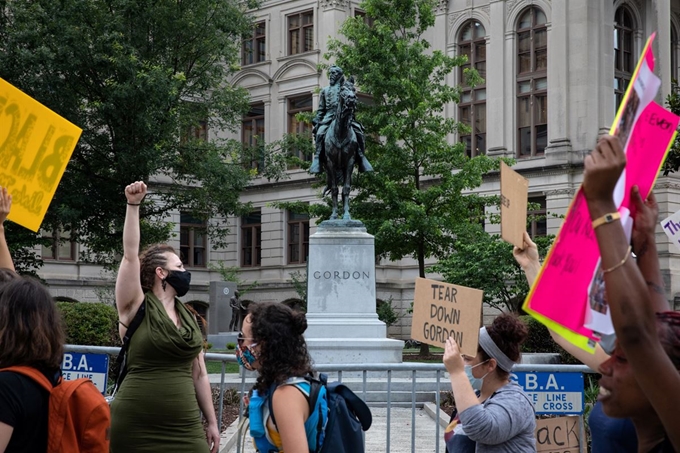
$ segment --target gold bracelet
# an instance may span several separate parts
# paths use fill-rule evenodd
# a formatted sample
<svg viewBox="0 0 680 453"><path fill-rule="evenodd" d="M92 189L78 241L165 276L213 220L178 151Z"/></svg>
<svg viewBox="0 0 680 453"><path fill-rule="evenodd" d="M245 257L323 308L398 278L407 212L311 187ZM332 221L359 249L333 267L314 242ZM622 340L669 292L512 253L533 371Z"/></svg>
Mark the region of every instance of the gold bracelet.
<svg viewBox="0 0 680 453"><path fill-rule="evenodd" d="M594 231L597 227L598 227L604 224L607 224L619 219L621 217L619 212L613 212L604 215L592 221L592 227Z"/></svg>
<svg viewBox="0 0 680 453"><path fill-rule="evenodd" d="M609 273L615 270L624 265L630 256L632 250L632 246L629 245L629 246L623 259L617 264L610 268L606 269L602 269L603 274Z"/></svg>

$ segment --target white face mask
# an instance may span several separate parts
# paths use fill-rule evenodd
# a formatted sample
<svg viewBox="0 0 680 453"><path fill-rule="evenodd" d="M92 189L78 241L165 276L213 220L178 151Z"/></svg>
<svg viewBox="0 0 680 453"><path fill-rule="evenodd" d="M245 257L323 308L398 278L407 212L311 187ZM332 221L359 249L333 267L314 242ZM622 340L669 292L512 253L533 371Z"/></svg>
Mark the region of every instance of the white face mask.
<svg viewBox="0 0 680 453"><path fill-rule="evenodd" d="M469 380L471 385L474 390L481 390L483 385L483 380L489 373L488 371L483 377L479 378L474 377L472 373L472 369L489 361L487 360L477 364L473 366L469 365L464 366L465 373Z"/></svg>

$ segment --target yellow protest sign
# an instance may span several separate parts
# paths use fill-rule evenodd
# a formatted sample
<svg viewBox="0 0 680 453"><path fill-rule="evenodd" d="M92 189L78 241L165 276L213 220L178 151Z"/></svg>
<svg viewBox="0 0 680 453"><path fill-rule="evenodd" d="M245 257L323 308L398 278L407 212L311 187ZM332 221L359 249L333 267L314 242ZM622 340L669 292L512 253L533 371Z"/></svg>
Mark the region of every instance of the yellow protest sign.
<svg viewBox="0 0 680 453"><path fill-rule="evenodd" d="M415 288L411 336L415 340L435 346L443 347L450 336L456 339L462 354L474 357L477 353L479 330L481 326L481 318L483 291L461 286L423 278L417 278Z"/></svg>
<svg viewBox="0 0 680 453"><path fill-rule="evenodd" d="M34 231L38 231L73 151L82 132L79 128L0 78L0 186L6 187L13 198L10 220Z"/></svg>

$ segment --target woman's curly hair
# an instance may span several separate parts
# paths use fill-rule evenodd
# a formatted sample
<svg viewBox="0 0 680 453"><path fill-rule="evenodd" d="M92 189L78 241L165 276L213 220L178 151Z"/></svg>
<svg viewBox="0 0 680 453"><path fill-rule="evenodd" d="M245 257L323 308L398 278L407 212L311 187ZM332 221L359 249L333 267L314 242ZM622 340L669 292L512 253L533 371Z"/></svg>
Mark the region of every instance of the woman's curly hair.
<svg viewBox="0 0 680 453"><path fill-rule="evenodd" d="M176 254L176 252L174 248L166 244L154 244L145 249L139 256L140 262L140 280L142 288L145 293L151 291L154 284L155 272L157 267L165 268L168 262L166 254L168 252Z"/></svg>
<svg viewBox="0 0 680 453"><path fill-rule="evenodd" d="M492 323L487 329L489 335L496 345L508 358L517 364L521 359L521 346L526 340L528 336L528 327L515 315L506 313L496 317ZM482 360L487 360L491 357L479 346L477 351L482 353ZM495 370L500 377L505 378L510 374L499 368Z"/></svg>
<svg viewBox="0 0 680 453"><path fill-rule="evenodd" d="M254 387L259 392L266 392L273 383L282 383L290 377L300 377L313 373L311 361L303 334L307 328L307 321L304 313L293 310L284 304L267 302L257 303L249 303L248 311L252 327L253 342L260 345L259 366L259 374Z"/></svg>

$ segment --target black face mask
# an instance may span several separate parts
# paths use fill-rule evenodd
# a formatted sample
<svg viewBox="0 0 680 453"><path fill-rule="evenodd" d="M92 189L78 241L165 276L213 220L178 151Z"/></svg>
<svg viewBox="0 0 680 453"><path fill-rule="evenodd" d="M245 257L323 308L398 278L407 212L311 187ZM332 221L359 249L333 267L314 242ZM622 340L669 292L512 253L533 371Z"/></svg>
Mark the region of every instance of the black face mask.
<svg viewBox="0 0 680 453"><path fill-rule="evenodd" d="M188 271L178 271L170 270L167 276L164 280L175 289L178 297L186 295L190 288L191 277L191 273Z"/></svg>

